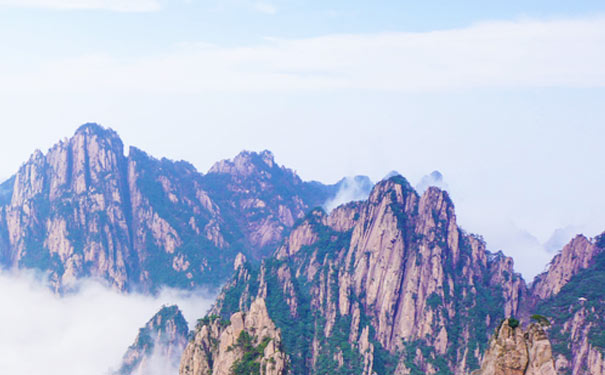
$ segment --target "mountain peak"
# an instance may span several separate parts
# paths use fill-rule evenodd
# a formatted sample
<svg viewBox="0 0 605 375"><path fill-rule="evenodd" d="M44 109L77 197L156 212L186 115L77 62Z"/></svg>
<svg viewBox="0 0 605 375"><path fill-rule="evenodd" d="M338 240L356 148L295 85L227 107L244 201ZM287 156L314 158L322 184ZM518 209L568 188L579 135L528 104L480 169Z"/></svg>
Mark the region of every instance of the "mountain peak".
<svg viewBox="0 0 605 375"><path fill-rule="evenodd" d="M81 137L96 137L99 144L99 146L114 148L117 153L123 154L123 143L117 132L110 128L106 128L96 123L85 123L76 130L71 141L75 141L77 144L83 144L77 140Z"/></svg>
<svg viewBox="0 0 605 375"><path fill-rule="evenodd" d="M593 242L583 235L577 235L554 257L547 271L537 276L532 285L533 293L540 298L544 299L558 293L561 289L572 277L593 264L597 255L604 251L598 244Z"/></svg>
<svg viewBox="0 0 605 375"><path fill-rule="evenodd" d="M416 194L414 190L406 178L400 175L397 175L381 181L376 184L370 193L369 200L373 202L377 202L382 200L387 194L391 194L395 193L398 198L403 202L403 198L412 192Z"/></svg>
<svg viewBox="0 0 605 375"><path fill-rule="evenodd" d="M106 128L97 123L90 122L82 125L76 129L74 135L83 134L96 134L98 135L110 133L117 134L115 131L110 128Z"/></svg>
<svg viewBox="0 0 605 375"><path fill-rule="evenodd" d="M187 323L180 310L175 304L171 306L164 306L148 321L144 327L140 329L135 341L129 348L123 358L122 364L118 374L125 375L147 373L159 363L170 370L175 370L178 366L180 355L184 349L187 343L188 329Z"/></svg>
<svg viewBox="0 0 605 375"><path fill-rule="evenodd" d="M238 154L232 159L225 159L218 162L213 165L207 173L227 174L235 176L249 177L250 176L260 174L269 177L277 171L289 172L290 174L295 175L295 173L289 169L279 166L275 161L273 153L268 150L257 152L244 150Z"/></svg>

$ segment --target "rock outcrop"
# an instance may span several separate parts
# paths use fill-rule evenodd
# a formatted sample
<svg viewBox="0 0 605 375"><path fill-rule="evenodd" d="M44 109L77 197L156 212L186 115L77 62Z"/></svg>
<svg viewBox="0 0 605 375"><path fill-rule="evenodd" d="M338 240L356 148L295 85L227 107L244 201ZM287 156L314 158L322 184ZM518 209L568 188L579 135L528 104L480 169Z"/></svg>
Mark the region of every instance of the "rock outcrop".
<svg viewBox="0 0 605 375"><path fill-rule="evenodd" d="M154 158L133 146L125 156L122 142L115 132L95 124L86 124L79 128L72 138L61 141L44 154L37 150L11 179L0 185L0 263L6 267L34 268L49 272L56 289L61 291L83 276L106 280L117 289L153 291L162 286L192 288L202 285L218 286L230 276L235 255L240 251L252 258L259 259L271 253L288 229L312 207L321 204L338 190L338 185L328 186L313 182L304 182L292 171L276 164L270 152L242 152L232 161L219 162L204 176L188 163Z"/></svg>
<svg viewBox="0 0 605 375"><path fill-rule="evenodd" d="M269 317L264 300L260 298L253 301L246 313L238 312L233 314L227 322L216 316L210 316L200 321L193 338L186 347L181 360L179 375L220 375L243 374L276 375L286 375L288 366L288 359L281 349L281 333Z"/></svg>
<svg viewBox="0 0 605 375"><path fill-rule="evenodd" d="M532 323L527 330L523 330L514 319L505 319L489 342L489 346L484 356L480 370L474 371L471 375L557 375L555 368L550 342L543 327L537 323Z"/></svg>
<svg viewBox="0 0 605 375"><path fill-rule="evenodd" d="M128 349L123 358L122 364L116 375L138 375L175 373L178 368L180 358L187 343L188 333L187 323L177 306L165 306L140 329L135 341Z"/></svg>

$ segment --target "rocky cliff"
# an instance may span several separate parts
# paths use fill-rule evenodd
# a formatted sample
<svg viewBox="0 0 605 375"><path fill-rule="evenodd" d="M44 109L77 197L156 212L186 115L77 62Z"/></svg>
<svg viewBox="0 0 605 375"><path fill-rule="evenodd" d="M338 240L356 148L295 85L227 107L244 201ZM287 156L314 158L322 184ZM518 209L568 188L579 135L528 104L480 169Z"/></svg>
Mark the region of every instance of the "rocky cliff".
<svg viewBox="0 0 605 375"><path fill-rule="evenodd" d="M55 287L59 290L81 277L93 277L106 280L120 290L154 290L163 285L186 288L202 285L218 285L228 277L236 253L243 252L255 260L268 255L295 221L303 216L309 208L322 203L338 190L338 186L304 182L292 171L276 164L271 153L267 151L260 153L243 152L232 161L220 161L204 176L187 162L175 162L165 159L158 160L131 146L125 156L122 142L115 132L95 124L86 124L79 128L72 138L61 141L44 154L37 150L11 179L0 185L0 263L6 267L26 267L49 271Z"/></svg>
<svg viewBox="0 0 605 375"><path fill-rule="evenodd" d="M288 359L281 349L281 332L270 319L263 298L258 298L251 303L246 313L237 312L230 316L228 321L223 320L217 316L209 316L199 322L195 335L186 348L181 361L179 375L205 375L209 374L218 375L286 375L288 366Z"/></svg>
<svg viewBox="0 0 605 375"><path fill-rule="evenodd" d="M595 263L596 257L604 250L594 242L582 235L578 235L567 244L552 260L547 271L537 276L532 284L532 293L538 300L543 300L554 295L558 294L562 287L566 284L576 275L582 270L588 268Z"/></svg>
<svg viewBox="0 0 605 375"><path fill-rule="evenodd" d="M551 345L543 326L538 323L532 323L525 331L515 319L511 318L503 321L491 339L480 369L472 373L472 375L557 375L553 359Z"/></svg>
<svg viewBox="0 0 605 375"><path fill-rule="evenodd" d="M283 332L283 346L291 361L291 374L345 373L350 374L387 374L464 373L479 366L479 360L487 345L489 332L507 315L516 314L528 292L524 282L513 270L512 259L488 252L480 238L466 234L457 225L453 205L446 192L431 187L420 197L400 175L377 184L367 201L351 203L337 208L328 215L316 209L295 227L275 254L258 268L242 261L233 280L225 289L212 312L225 318L237 311L247 311L251 303L258 298L265 299L269 316Z"/></svg>
<svg viewBox="0 0 605 375"><path fill-rule="evenodd" d="M605 373L605 233L592 240L579 236L571 241L554 259L546 273L537 277L533 290L538 295L549 288L555 291L547 294L545 299L538 300L534 309L552 320L551 336L557 369L560 374L582 375L586 374L601 375Z"/></svg>
<svg viewBox="0 0 605 375"><path fill-rule="evenodd" d="M128 349L123 359L121 367L116 374L123 375L142 375L174 373L178 367L181 355L187 343L188 331L187 323L177 306L165 306L140 329L135 341Z"/></svg>

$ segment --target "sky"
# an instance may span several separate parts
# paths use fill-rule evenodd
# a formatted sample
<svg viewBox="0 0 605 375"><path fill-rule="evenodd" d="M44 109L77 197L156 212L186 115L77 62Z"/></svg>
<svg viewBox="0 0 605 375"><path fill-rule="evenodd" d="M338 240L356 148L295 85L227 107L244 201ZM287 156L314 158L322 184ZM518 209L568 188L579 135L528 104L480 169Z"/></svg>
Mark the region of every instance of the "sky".
<svg viewBox="0 0 605 375"><path fill-rule="evenodd" d="M577 233L593 236L605 230L604 186L605 84L605 2L601 1L481 1L417 1L187 0L0 0L0 121L2 125L0 178L10 177L35 149L45 150L86 122L98 122L117 131L127 145L134 145L156 156L190 161L203 173L217 160L235 156L240 150L272 150L278 162L297 171L303 179L333 183L344 176L367 175L375 182L394 169L416 184L424 176L439 169L457 208L458 223L467 231L484 235L490 249L514 256L516 267L528 280L543 270L555 250Z"/></svg>

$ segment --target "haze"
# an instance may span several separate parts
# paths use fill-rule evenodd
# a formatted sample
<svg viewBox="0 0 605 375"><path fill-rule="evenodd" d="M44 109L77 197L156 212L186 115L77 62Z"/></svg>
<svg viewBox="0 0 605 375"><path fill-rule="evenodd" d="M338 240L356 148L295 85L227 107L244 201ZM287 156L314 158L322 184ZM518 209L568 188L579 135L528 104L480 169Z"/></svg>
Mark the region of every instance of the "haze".
<svg viewBox="0 0 605 375"><path fill-rule="evenodd" d="M158 157L189 160L203 173L217 160L232 157L242 150L272 149L279 163L296 170L305 179L332 183L345 176L367 175L375 182L394 169L415 183L435 169L442 173L456 205L459 223L468 231L484 235L491 250L502 250L515 258L516 266L528 280L543 269L556 248L580 231L592 237L605 229L605 202L601 195L605 181L603 140L605 136L605 5L601 2L516 1L479 7L469 0L450 4L385 1L378 5L358 1L309 4L286 0L260 2L241 0L190 1L48 0L9 1L0 1L0 71L3 135L0 139L0 177L10 177L37 147L44 150L85 122L95 121L116 130L127 144L133 144Z"/></svg>

